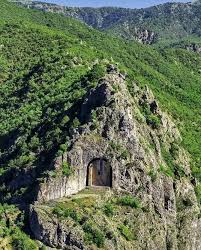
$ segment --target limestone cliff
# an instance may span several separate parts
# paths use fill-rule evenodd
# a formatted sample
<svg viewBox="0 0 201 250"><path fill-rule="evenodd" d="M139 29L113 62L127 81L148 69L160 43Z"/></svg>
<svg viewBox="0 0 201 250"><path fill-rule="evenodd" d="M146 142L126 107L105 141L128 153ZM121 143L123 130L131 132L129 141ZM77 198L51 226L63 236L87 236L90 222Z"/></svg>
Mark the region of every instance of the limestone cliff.
<svg viewBox="0 0 201 250"><path fill-rule="evenodd" d="M111 201L113 197L120 196L125 193L137 198L141 204L140 208L137 212L133 210L130 212L116 209L121 217L107 219L97 211L89 216L103 230L107 227L114 232L114 237L107 237L103 249L161 249L190 249L201 249L199 212L199 208L194 189L195 181L191 175L189 154L181 147L181 136L170 116L162 111L149 88L142 89L132 82L132 90L128 88L125 76L119 73L116 67L111 65L106 76L99 80L97 87L91 89L80 107L78 118L81 126L72 130L68 151L54 161L54 169L58 174L54 177L48 177L40 185L37 197L37 204L31 207L30 215L31 229L34 236L48 246L66 249L91 249L90 244L85 242L84 231L81 223L74 228L72 222L60 220L50 213L52 204L51 200L60 199L71 195L85 189L88 184L90 162L96 159L104 159L111 166L112 192L103 200ZM120 229L115 231L115 224L124 223L125 219L130 221L130 228L135 231L135 237L131 240L119 236ZM61 175L64 164L68 164L73 171L70 176Z"/></svg>

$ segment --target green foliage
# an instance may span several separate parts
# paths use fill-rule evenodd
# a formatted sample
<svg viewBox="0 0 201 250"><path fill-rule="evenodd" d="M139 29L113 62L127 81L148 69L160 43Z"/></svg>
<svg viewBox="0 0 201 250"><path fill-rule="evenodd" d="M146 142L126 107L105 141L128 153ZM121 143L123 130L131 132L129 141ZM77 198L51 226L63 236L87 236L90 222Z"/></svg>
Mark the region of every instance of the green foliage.
<svg viewBox="0 0 201 250"><path fill-rule="evenodd" d="M152 114L147 117L147 121L148 125L151 125L153 129L158 129L159 128L161 124L161 120L160 117L159 117L156 115Z"/></svg>
<svg viewBox="0 0 201 250"><path fill-rule="evenodd" d="M78 118L77 117L73 120L72 125L71 127L74 128L78 128L80 126L80 122Z"/></svg>
<svg viewBox="0 0 201 250"><path fill-rule="evenodd" d="M130 154L128 150L126 149L124 150L123 150L121 154L121 158L125 159L125 160L129 158Z"/></svg>
<svg viewBox="0 0 201 250"><path fill-rule="evenodd" d="M23 214L14 206L12 205L8 205L4 204L6 205L0 205L0 238L4 238L9 237L11 242L10 242L13 248L13 249L26 250L37 250L37 246L35 242L28 236L22 231L22 227L24 227L24 218Z"/></svg>
<svg viewBox="0 0 201 250"><path fill-rule="evenodd" d="M114 93L118 93L120 89L119 86L120 85L113 85L112 87L114 91Z"/></svg>
<svg viewBox="0 0 201 250"><path fill-rule="evenodd" d="M92 81L96 81L104 76L105 76L106 72L106 70L104 66L100 64L95 64L92 69L87 76L89 81L94 82Z"/></svg>
<svg viewBox="0 0 201 250"><path fill-rule="evenodd" d="M151 108L150 110L150 105L146 102L144 102L141 107L142 113L144 116L148 125L149 125L154 129L158 129L160 127L161 123L161 118L156 114L152 113Z"/></svg>
<svg viewBox="0 0 201 250"><path fill-rule="evenodd" d="M93 124L94 129L98 128L98 126L99 122L98 124L97 114L95 110L93 110L91 114L91 117Z"/></svg>
<svg viewBox="0 0 201 250"><path fill-rule="evenodd" d="M169 169L173 172L174 172L175 165L174 161L175 161L174 157L172 155L169 150L165 149L163 145L161 145L161 150L162 156L164 159ZM162 168L164 168L163 165Z"/></svg>
<svg viewBox="0 0 201 250"><path fill-rule="evenodd" d="M38 137L37 136L33 136L31 139L30 143L29 144L30 149L33 151L37 151L37 150L40 146L40 141Z"/></svg>
<svg viewBox="0 0 201 250"><path fill-rule="evenodd" d="M118 204L123 206L127 206L133 208L141 208L141 204L139 200L136 198L130 195L128 195L118 198L117 203Z"/></svg>
<svg viewBox="0 0 201 250"><path fill-rule="evenodd" d="M69 122L70 118L66 115L67 116L64 116L61 122L61 125L64 126Z"/></svg>
<svg viewBox="0 0 201 250"><path fill-rule="evenodd" d="M86 223L83 225L83 229L85 233L85 239L87 242L96 244L98 248L104 247L105 237L104 233L102 232L93 225L89 223Z"/></svg>
<svg viewBox="0 0 201 250"><path fill-rule="evenodd" d="M162 165L160 167L160 172L161 172L167 176L167 177L171 177L174 178L174 174L173 170L169 167L166 167Z"/></svg>
<svg viewBox="0 0 201 250"><path fill-rule="evenodd" d="M193 176L199 180L201 180L201 174L200 167L196 165L195 164L192 168L192 172Z"/></svg>
<svg viewBox="0 0 201 250"><path fill-rule="evenodd" d="M62 156L66 151L67 153L67 148L68 148L66 144L61 144L59 147L59 149L57 153L58 158L60 156Z"/></svg>
<svg viewBox="0 0 201 250"><path fill-rule="evenodd" d="M119 144L113 141L110 141L109 143L113 150L117 151L118 152L122 150L122 146Z"/></svg>
<svg viewBox="0 0 201 250"><path fill-rule="evenodd" d="M127 241L130 241L134 239L132 238L134 238L132 233L131 233L129 228L126 226L122 224L118 227L118 228L120 232L122 235L123 236L124 236Z"/></svg>
<svg viewBox="0 0 201 250"><path fill-rule="evenodd" d="M73 169L72 168L67 162L63 162L62 165L62 171L63 175L67 176L67 177L71 175L73 173Z"/></svg>
<svg viewBox="0 0 201 250"><path fill-rule="evenodd" d="M198 184L195 188L196 195L199 203L201 204L201 184Z"/></svg>
<svg viewBox="0 0 201 250"><path fill-rule="evenodd" d="M58 205L59 206L56 206L53 210L53 214L55 214L58 218L65 219L70 217L71 218L76 222L79 223L81 221L81 217L78 212L77 213L74 209L70 208L66 208Z"/></svg>
<svg viewBox="0 0 201 250"><path fill-rule="evenodd" d="M103 210L106 215L106 216L111 217L114 215L114 211L115 209L113 204L111 203L107 203L106 205L105 203Z"/></svg>
<svg viewBox="0 0 201 250"><path fill-rule="evenodd" d="M12 237L13 241L12 239L12 245L14 249L23 250L37 250L38 248L35 242L32 240L24 233L18 229L15 229L15 231Z"/></svg>
<svg viewBox="0 0 201 250"><path fill-rule="evenodd" d="M40 247L40 249L38 250L47 250L47 247L43 245L44 246Z"/></svg>
<svg viewBox="0 0 201 250"><path fill-rule="evenodd" d="M175 162L177 159L179 149L179 145L177 143L173 142L171 145L169 150L166 150L161 144L161 152L164 159L167 165L166 167L162 165L160 167L160 171L166 175L166 176L174 178L180 178L185 176L185 172L183 167L175 163Z"/></svg>
<svg viewBox="0 0 201 250"><path fill-rule="evenodd" d="M109 143L112 149L116 151L119 155L120 157L126 160L127 159L131 156L130 155L129 151L120 144L113 141L110 141Z"/></svg>
<svg viewBox="0 0 201 250"><path fill-rule="evenodd" d="M179 165L175 165L174 172L176 177L180 179L181 178L186 176L184 169L184 167Z"/></svg>
<svg viewBox="0 0 201 250"><path fill-rule="evenodd" d="M170 144L172 145L171 146L169 151L172 157L175 159L177 158L179 149L179 145L174 142Z"/></svg>

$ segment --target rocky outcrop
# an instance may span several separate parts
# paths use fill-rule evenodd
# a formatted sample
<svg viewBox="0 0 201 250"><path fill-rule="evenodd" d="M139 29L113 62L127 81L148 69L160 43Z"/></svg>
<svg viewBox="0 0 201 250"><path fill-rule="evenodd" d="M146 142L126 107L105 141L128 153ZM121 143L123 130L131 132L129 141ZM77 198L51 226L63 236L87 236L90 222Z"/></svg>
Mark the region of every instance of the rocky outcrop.
<svg viewBox="0 0 201 250"><path fill-rule="evenodd" d="M76 228L73 222L74 221L68 221L68 224L63 223L58 221L58 219L47 216L47 207L40 208L36 207L32 207L31 210L31 215L30 226L36 238L41 241L45 244L49 246L54 248L55 247L60 249L73 250L84 249L83 242L82 238L83 238L82 232L80 232L78 228Z"/></svg>
<svg viewBox="0 0 201 250"><path fill-rule="evenodd" d="M122 24L122 28L123 30L120 35L119 33L118 27L114 29L114 31L117 36L119 35L123 36L122 37L130 40L134 40L140 43L144 44L151 45L157 41L158 37L157 33L153 31L149 30L145 28L140 28L136 26L128 21L127 21Z"/></svg>
<svg viewBox="0 0 201 250"><path fill-rule="evenodd" d="M200 46L197 44L189 44L191 45L186 45L185 48L189 51L196 52L197 53L201 53L201 46Z"/></svg>
<svg viewBox="0 0 201 250"><path fill-rule="evenodd" d="M63 176L59 176L52 179L53 178L47 178L40 186L37 197L36 202L36 203L40 202L39 203L47 201L69 196L77 193L86 187L86 185L85 176L81 176L83 171L79 171L79 168L74 174L68 177Z"/></svg>
<svg viewBox="0 0 201 250"><path fill-rule="evenodd" d="M136 33L136 39L139 43L140 42L144 44L148 44L151 45L156 40L156 36L157 37L155 32L147 30L146 28L145 30L139 31L141 30L137 30Z"/></svg>
<svg viewBox="0 0 201 250"><path fill-rule="evenodd" d="M126 192L139 198L147 212L141 212L136 220L136 227L138 227L138 236L135 242L135 249L192 249L199 249L201 243L199 239L200 223L198 217L199 209L191 179L191 174L188 153L180 146L181 136L169 115L162 112L150 89L146 87L143 91L133 82L133 89L129 91L126 84L125 76L121 75L115 67L111 67L107 75L99 81L98 86L90 91L81 106L79 114L80 127L72 131L70 149L55 161L55 170L59 171L65 161L74 169L74 174L69 177L59 176L55 178L46 179L44 183L40 185L40 190L38 194L38 203L46 202L52 199L65 197L87 187L88 165L95 159L106 159L112 169L112 189L121 192ZM53 221L44 224L39 212L33 207L31 214L32 231L35 237L50 246L62 247L71 233L71 228L64 227ZM77 249L83 249L78 241ZM57 240L48 238L52 234Z"/></svg>

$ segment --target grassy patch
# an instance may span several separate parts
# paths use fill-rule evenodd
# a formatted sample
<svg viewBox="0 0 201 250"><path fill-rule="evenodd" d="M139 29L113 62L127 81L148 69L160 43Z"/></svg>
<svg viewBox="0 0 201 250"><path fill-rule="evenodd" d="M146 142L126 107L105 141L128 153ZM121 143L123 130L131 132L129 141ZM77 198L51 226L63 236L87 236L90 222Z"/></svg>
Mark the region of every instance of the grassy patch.
<svg viewBox="0 0 201 250"><path fill-rule="evenodd" d="M113 204L111 203L107 203L106 205L105 203L103 210L106 216L111 217L114 215L114 211L115 209Z"/></svg>
<svg viewBox="0 0 201 250"><path fill-rule="evenodd" d="M124 206L127 206L133 208L141 208L141 204L139 200L136 198L130 195L126 195L128 196L124 196L117 199L117 204Z"/></svg>
<svg viewBox="0 0 201 250"><path fill-rule="evenodd" d="M130 241L134 239L133 235L128 227L122 224L118 227L118 229L123 237L128 241Z"/></svg>
<svg viewBox="0 0 201 250"><path fill-rule="evenodd" d="M75 221L78 222L81 220L81 216L75 209L69 208L65 208L61 206L60 207L59 205L55 207L52 212L59 218L65 219L70 217L71 218Z"/></svg>
<svg viewBox="0 0 201 250"><path fill-rule="evenodd" d="M160 169L159 169L161 173L165 174L167 177L171 177L174 178L174 173L172 169L168 166L160 165Z"/></svg>

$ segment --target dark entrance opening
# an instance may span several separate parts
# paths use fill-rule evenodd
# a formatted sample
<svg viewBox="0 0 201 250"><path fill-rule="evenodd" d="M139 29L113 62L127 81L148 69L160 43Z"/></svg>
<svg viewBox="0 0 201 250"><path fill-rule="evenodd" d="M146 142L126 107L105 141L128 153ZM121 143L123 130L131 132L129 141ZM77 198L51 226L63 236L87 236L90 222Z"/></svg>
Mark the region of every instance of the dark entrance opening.
<svg viewBox="0 0 201 250"><path fill-rule="evenodd" d="M95 159L89 164L87 174L87 185L90 186L105 186L112 187L112 169L111 167L105 159Z"/></svg>

